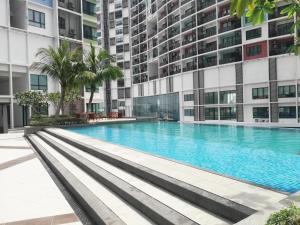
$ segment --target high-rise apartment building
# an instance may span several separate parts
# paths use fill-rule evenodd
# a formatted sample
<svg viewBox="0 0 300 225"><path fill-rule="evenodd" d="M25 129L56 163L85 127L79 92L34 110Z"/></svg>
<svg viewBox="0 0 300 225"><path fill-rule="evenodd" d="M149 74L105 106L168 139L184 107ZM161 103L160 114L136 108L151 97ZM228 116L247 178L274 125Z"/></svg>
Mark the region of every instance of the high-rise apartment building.
<svg viewBox="0 0 300 225"><path fill-rule="evenodd" d="M279 13L283 6L289 3L284 1L279 3L275 13L266 17L264 24L253 27L245 17L240 19L230 15L230 0L129 0L129 9L124 1L110 1L102 0L108 13L102 15L108 27L102 30L102 36L108 44L109 51L124 65L129 61L127 44L129 45L131 78L126 75L125 90L131 86L132 111L134 116L150 116L187 121L231 120L241 122L264 122L297 123L299 115L298 98L300 94L299 58L290 53L289 48L294 44L294 35L290 33L294 21ZM112 109L121 110L119 103L124 95L118 95L119 87L116 83L110 87ZM130 38L124 28L129 18L130 28ZM131 101L125 96L125 106Z"/></svg>
<svg viewBox="0 0 300 225"><path fill-rule="evenodd" d="M100 22L99 39L99 44L104 48L108 50L110 54L115 56L116 64L123 69L124 78L115 81L105 82L106 112L112 111L121 113L124 116L132 116L132 105L131 90L132 82L130 68L131 65L130 60L130 44L131 40L130 36L129 15L129 4L128 0L101 0L100 3L99 18Z"/></svg>
<svg viewBox="0 0 300 225"><path fill-rule="evenodd" d="M1 114L3 113L2 106L6 105L9 125L11 128L22 126L24 113L21 107L16 104L14 97L14 93L29 90L38 90L50 92L55 92L59 91L59 87L58 82L47 76L36 71L31 71L30 66L34 61L38 60L35 56L39 48L47 48L48 46L57 47L62 39L70 42L72 47L77 46L88 52L90 43L97 44L97 23L95 10L96 6L96 0L0 0L0 96ZM82 92L83 98L80 103L69 108L69 110L78 111L82 111L86 109L86 103L89 97L88 88L86 86ZM103 91L99 90L94 99L97 108L101 108L104 103ZM54 108L50 103L48 107L41 107L40 112L49 116L54 113Z"/></svg>

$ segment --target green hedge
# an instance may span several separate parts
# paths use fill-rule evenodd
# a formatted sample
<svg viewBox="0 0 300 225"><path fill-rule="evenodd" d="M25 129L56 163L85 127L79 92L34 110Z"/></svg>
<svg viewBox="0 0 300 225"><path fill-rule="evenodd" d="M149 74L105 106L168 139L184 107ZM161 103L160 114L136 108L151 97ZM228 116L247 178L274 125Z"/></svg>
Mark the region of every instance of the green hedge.
<svg viewBox="0 0 300 225"><path fill-rule="evenodd" d="M290 207L283 209L271 215L266 224L267 225L300 225L300 208L296 207L293 203Z"/></svg>
<svg viewBox="0 0 300 225"><path fill-rule="evenodd" d="M87 120L82 118L78 118L71 116L61 116L57 117L51 116L53 117L34 117L30 120L29 125L32 126L49 126L64 125L83 124L87 123Z"/></svg>

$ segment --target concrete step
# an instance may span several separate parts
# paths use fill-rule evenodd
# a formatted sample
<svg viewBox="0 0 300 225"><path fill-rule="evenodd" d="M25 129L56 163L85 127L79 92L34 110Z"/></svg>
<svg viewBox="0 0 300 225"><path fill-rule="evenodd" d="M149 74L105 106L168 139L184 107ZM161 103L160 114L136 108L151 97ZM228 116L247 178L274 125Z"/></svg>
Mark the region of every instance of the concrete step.
<svg viewBox="0 0 300 225"><path fill-rule="evenodd" d="M223 218L228 221L237 222L251 215L256 212L255 210L230 200L194 186L159 172L130 161L108 152L82 142L81 141L71 137L56 133L54 129L49 128L44 130L49 134L74 147L107 163L139 178L144 181L152 184L161 189L173 194L177 197L182 199L191 204L198 206L198 208L203 209L210 213Z"/></svg>
<svg viewBox="0 0 300 225"><path fill-rule="evenodd" d="M229 221L211 213L206 210L186 201L175 195L167 191L132 174L106 162L69 144L47 133L41 132L37 134L50 143L52 143L53 147L56 146L62 149L67 149L77 154L90 162L89 164L93 163L98 166L110 173L121 179L134 187L136 187L147 195L153 198L186 217L195 222L199 224L216 225L221 225L232 224ZM147 201L146 200L146 204L151 207L151 202ZM161 213L163 211L159 210Z"/></svg>
<svg viewBox="0 0 300 225"><path fill-rule="evenodd" d="M141 225L146 224L183 225L194 225L198 224L157 200L148 195L97 165L74 152L57 142L52 138L48 136L43 132L38 132L38 136L29 136L29 139L34 146L42 155L50 165L50 167L53 167L52 163L54 159L58 160L54 164L60 163L59 164L76 177L75 183L80 182L84 184L103 204L126 224ZM75 198L79 198L76 196L78 192L74 192ZM106 224L115 224L108 221ZM68 188L71 190L74 188L70 187Z"/></svg>

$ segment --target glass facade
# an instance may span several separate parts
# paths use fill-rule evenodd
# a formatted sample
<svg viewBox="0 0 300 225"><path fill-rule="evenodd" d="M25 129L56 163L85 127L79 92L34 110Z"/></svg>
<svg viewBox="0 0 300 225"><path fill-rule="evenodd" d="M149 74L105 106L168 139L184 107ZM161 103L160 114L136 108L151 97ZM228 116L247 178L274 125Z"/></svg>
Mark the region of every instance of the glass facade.
<svg viewBox="0 0 300 225"><path fill-rule="evenodd" d="M285 86L279 86L278 89L278 98L283 98L296 97L296 86L294 85L289 85Z"/></svg>
<svg viewBox="0 0 300 225"><path fill-rule="evenodd" d="M235 120L236 118L236 107L224 107L220 108L220 120Z"/></svg>
<svg viewBox="0 0 300 225"><path fill-rule="evenodd" d="M179 94L177 93L173 93L169 94L161 95L145 97L134 98L133 103L133 115L137 117L153 117L158 118L175 120L179 120Z"/></svg>
<svg viewBox="0 0 300 225"><path fill-rule="evenodd" d="M220 94L220 103L223 104L232 104L236 103L236 92L234 91L221 91Z"/></svg>
<svg viewBox="0 0 300 225"><path fill-rule="evenodd" d="M261 88L253 88L252 91L252 99L267 99L268 97L268 87L263 87Z"/></svg>
<svg viewBox="0 0 300 225"><path fill-rule="evenodd" d="M209 93L205 93L205 104L218 104L218 92L207 92Z"/></svg>
<svg viewBox="0 0 300 225"><path fill-rule="evenodd" d="M205 120L218 120L218 108L205 108Z"/></svg>
<svg viewBox="0 0 300 225"><path fill-rule="evenodd" d="M267 107L253 107L253 117L254 119L261 118L269 118L269 108Z"/></svg>

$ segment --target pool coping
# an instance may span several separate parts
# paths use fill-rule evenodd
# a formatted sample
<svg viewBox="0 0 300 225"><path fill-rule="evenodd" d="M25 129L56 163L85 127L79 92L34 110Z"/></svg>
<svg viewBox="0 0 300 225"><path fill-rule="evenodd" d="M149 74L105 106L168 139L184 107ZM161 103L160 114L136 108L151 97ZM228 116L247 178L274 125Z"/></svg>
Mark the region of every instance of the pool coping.
<svg viewBox="0 0 300 225"><path fill-rule="evenodd" d="M166 157L154 154L130 147L100 139L95 138L90 136L79 133L74 132L74 133L86 136L87 137L102 141L114 145L118 146L122 148L126 148L131 150L140 152L141 153L159 158L183 165L209 173L220 176L240 182L251 185L268 190L272 191L289 196L298 192L300 192L300 189L295 192L289 192L278 190L274 188L259 184L249 181L236 178L229 175L222 174L211 170L195 166L175 159L171 159ZM213 126L218 124L196 124L199 125L211 125ZM66 127L64 128L60 128L72 132L74 131L70 130ZM273 129L283 129L285 128L270 128ZM136 122L146 122L144 121L133 121ZM126 123L130 123L129 121L123 122ZM95 124L96 127L100 124ZM223 126L227 126L225 123L224 125L220 125ZM71 129L75 127L69 127ZM263 127L257 127L260 128L265 128ZM291 128L287 128L285 129L290 129ZM152 121L150 122L154 122L156 121ZM157 122L161 122L163 121L159 121ZM109 125L111 124L107 124L105 125ZM83 126L82 126L80 127L85 127ZM116 124L115 122L114 125Z"/></svg>

